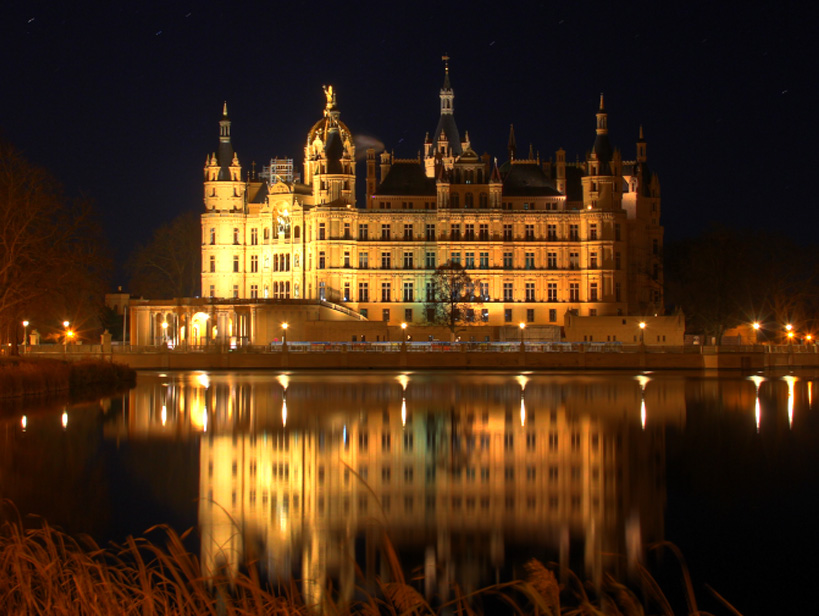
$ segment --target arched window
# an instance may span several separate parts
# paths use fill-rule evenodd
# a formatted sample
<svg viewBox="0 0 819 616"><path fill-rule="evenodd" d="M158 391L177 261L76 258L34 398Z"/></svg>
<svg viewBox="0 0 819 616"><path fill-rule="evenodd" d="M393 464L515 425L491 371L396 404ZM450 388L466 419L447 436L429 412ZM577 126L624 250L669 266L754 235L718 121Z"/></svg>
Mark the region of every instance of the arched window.
<svg viewBox="0 0 819 616"><path fill-rule="evenodd" d="M300 239L300 226L295 226L294 231L294 238L296 239Z"/></svg>

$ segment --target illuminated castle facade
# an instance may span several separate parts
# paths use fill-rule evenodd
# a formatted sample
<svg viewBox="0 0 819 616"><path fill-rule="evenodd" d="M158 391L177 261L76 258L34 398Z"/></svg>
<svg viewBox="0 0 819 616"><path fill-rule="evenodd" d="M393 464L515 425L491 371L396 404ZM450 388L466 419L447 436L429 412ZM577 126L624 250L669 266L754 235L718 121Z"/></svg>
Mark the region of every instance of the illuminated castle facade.
<svg viewBox="0 0 819 616"><path fill-rule="evenodd" d="M243 170L231 140L231 122L224 106L218 150L207 158L204 170L204 212L202 216L202 298L265 304L286 300L312 300L356 318L389 323L426 323L428 314L425 306L435 268L446 263L460 263L472 278L474 303L465 320L478 324L497 325L525 323L561 325L568 310L579 316L601 316L663 314L663 287L661 261L663 230L660 224L660 191L658 179L648 170L646 145L641 129L634 160L624 160L608 139L608 115L601 97L592 149L583 162L570 163L561 148L553 161L542 162L531 154L519 158L511 131L507 161L502 164L475 153L467 133L461 138L454 117L454 96L447 68L440 94L440 119L431 139L428 134L419 159L401 160L386 152L366 151L366 201L356 203L355 144L341 117L333 87L325 88L326 105L322 116L308 132L304 152L303 183L290 174L271 171L260 178Z"/></svg>

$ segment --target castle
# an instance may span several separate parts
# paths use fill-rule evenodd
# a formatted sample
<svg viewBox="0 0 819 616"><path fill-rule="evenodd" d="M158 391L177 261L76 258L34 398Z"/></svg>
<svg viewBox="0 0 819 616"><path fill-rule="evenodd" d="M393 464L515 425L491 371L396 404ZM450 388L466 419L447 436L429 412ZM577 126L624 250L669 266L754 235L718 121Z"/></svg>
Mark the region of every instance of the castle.
<svg viewBox="0 0 819 616"><path fill-rule="evenodd" d="M659 182L647 165L647 145L640 128L635 160L625 160L609 140L608 115L602 96L596 114L596 135L583 162L568 162L565 150L558 149L553 160L542 161L531 153L521 158L511 129L506 162L476 154L467 132L461 138L454 116L454 96L447 64L440 94L440 115L435 131L425 139L418 159L398 159L387 152L366 151L366 201L356 202L356 154L353 136L342 120L335 89L325 86L326 103L322 116L307 133L302 182L286 164L272 165L264 174L247 173L234 149L226 103L221 117L218 150L205 159L202 225L202 297L221 314L219 323L199 324L194 336L194 314L173 317L172 329L186 341L224 337L265 344L281 336L279 317L264 319L277 305L322 312L309 319L376 321L391 326L432 322L429 301L435 269L443 264L460 264L470 276L469 307L462 316L465 324L492 326L553 326L558 332L566 314L584 318L663 314L662 241Z"/></svg>

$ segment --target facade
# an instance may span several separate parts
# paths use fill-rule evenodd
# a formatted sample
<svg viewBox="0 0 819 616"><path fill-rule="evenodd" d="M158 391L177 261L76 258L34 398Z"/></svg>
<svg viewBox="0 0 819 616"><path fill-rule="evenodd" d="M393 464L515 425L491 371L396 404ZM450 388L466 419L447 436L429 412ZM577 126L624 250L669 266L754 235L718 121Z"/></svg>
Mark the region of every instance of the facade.
<svg viewBox="0 0 819 616"><path fill-rule="evenodd" d="M634 160L624 160L608 139L608 115L601 96L592 148L583 162L567 163L565 150L557 150L554 161L542 162L531 154L519 158L511 131L507 161L503 164L477 155L466 132L462 139L455 123L453 92L447 67L440 95L440 120L431 138L427 135L419 159L397 159L387 152L366 151L365 202L356 202L355 146L349 129L341 120L334 89L325 87L326 105L322 116L308 132L304 152L303 183L291 169L271 170L260 177L245 172L233 147L230 119L224 106L218 150L206 158L202 223L202 297L221 303L273 304L295 300L315 301L356 318L390 325L427 323L426 303L435 267L455 261L466 269L474 284L468 322L497 326L523 323L560 326L568 312L584 317L662 314L663 297L659 182L647 167L647 151L641 128Z"/></svg>

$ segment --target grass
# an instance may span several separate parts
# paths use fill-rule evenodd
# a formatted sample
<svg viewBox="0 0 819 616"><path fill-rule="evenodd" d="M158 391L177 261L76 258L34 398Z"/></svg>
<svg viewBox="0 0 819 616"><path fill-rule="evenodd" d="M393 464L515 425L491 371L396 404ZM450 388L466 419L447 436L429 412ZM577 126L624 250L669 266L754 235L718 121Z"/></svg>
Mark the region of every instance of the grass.
<svg viewBox="0 0 819 616"><path fill-rule="evenodd" d="M112 391L125 386L132 386L135 382L135 371L124 365L99 360L65 361L56 359L11 357L0 360L0 398L28 396L35 395L46 396L68 392L73 397L81 397L91 392Z"/></svg>
<svg viewBox="0 0 819 616"><path fill-rule="evenodd" d="M181 536L168 527L158 526L148 532L163 532L164 546L144 538L129 537L124 544L101 548L88 538L74 539L42 522L39 527L26 529L19 519L5 522L0 529L0 604L6 614L71 614L210 615L214 616L348 614L419 616L450 614L465 616L480 613L501 611L508 614L554 616L644 616L647 608L668 616L674 613L655 580L643 569L641 573L642 600L626 586L607 576L601 588L595 590L572 573L564 583L559 582L552 569L533 559L526 564L526 579L490 586L470 594L463 594L457 586L452 587L452 599L433 607L404 576L399 559L389 541L385 541L385 556L390 566L390 580L378 580L375 592L358 591L356 601L344 604L333 600L331 588L320 605L307 605L295 582L276 593L260 580L252 562L245 572L229 578L225 575L203 576L198 558L183 546L187 532ZM697 608L684 562L680 559L688 601L688 615L706 615ZM715 592L713 593L734 616L740 614ZM679 555L671 544L659 544L656 549L669 549Z"/></svg>

